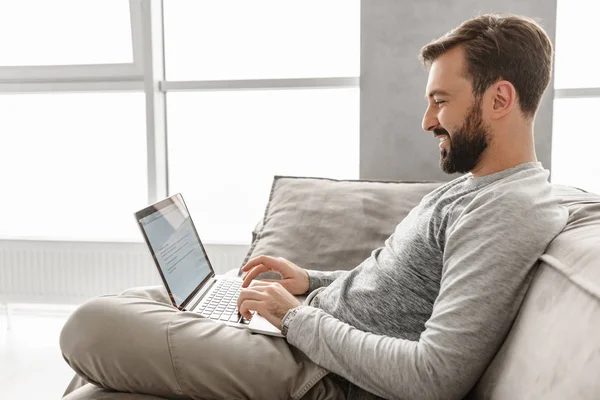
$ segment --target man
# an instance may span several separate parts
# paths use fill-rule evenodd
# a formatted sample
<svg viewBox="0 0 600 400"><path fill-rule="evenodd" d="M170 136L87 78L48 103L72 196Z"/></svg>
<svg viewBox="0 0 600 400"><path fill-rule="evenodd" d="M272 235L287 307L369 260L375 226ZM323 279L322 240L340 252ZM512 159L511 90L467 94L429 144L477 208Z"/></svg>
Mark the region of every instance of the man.
<svg viewBox="0 0 600 400"><path fill-rule="evenodd" d="M81 375L102 386L169 397L220 398L356 398L451 399L464 397L483 373L504 340L528 288L538 258L566 223L567 213L552 196L547 173L536 160L533 137L534 116L551 75L552 46L545 32L533 21L524 17L485 15L466 22L421 50L421 59L429 68L423 129L439 139L441 167L447 173L468 173L430 192L397 227L393 235L363 263L351 271L327 272L306 271L284 259L261 256L244 265L244 289L238 301L240 312L249 317L249 310L256 310L285 333L286 340L257 335L216 324L196 314L178 312L169 306L163 290L135 291L119 296L105 296L85 304L68 320L60 339L65 360ZM253 281L259 273L273 270L283 275L280 282ZM308 293L303 305L293 296Z"/></svg>

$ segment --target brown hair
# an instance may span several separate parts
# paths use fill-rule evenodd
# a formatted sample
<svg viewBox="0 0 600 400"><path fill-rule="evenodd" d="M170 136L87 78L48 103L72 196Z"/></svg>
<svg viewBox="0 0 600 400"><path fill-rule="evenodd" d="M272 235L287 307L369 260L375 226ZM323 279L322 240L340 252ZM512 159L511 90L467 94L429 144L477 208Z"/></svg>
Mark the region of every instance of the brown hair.
<svg viewBox="0 0 600 400"><path fill-rule="evenodd" d="M547 33L533 20L524 16L486 14L464 22L440 38L431 42L421 49L420 60L427 66L444 53L457 46L461 46L464 50L467 67L467 77L471 80L474 96L480 96L494 83L502 79L511 82L515 88L523 115L533 117L539 105L542 95L549 83L552 65L552 45Z"/></svg>

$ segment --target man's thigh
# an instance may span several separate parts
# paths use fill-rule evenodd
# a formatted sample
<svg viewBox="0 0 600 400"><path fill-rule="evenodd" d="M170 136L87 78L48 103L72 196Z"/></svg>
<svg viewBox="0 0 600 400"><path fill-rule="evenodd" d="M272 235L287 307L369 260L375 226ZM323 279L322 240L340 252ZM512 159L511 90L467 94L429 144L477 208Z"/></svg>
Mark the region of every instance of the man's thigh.
<svg viewBox="0 0 600 400"><path fill-rule="evenodd" d="M171 398L180 397L203 398L299 398L327 373L282 339L259 335L218 324L192 312L180 312L160 298L160 292L144 290L136 293L126 292L119 296L104 296L86 303L71 316L61 335L61 347L66 360L80 375L101 386L118 390L144 393Z"/></svg>

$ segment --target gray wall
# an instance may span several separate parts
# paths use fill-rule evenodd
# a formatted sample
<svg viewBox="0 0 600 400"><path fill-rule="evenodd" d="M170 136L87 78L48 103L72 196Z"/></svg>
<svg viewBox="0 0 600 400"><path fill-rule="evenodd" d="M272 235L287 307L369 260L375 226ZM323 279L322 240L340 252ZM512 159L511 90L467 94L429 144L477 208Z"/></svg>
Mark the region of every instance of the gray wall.
<svg viewBox="0 0 600 400"><path fill-rule="evenodd" d="M460 0L456 1L438 0L362 0L361 11L360 175L361 179L408 180L448 180L454 177L444 174L439 168L439 146L431 133L423 132L421 122L426 105L424 98L427 73L418 60L419 49L465 20L485 12L506 12L526 15L538 19L554 43L556 19L556 0L506 0L500 4L497 0ZM545 94L535 122L535 140L538 159L550 170L553 89L552 82Z"/></svg>

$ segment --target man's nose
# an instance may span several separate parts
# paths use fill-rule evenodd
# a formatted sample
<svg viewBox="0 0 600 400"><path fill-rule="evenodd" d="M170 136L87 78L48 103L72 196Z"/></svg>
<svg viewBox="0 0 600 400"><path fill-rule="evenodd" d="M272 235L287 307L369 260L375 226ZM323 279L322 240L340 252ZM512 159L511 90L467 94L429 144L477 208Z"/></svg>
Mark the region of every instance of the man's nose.
<svg viewBox="0 0 600 400"><path fill-rule="evenodd" d="M437 117L433 111L430 107L428 107L424 115L422 122L422 126L423 130L428 132L433 130L433 129L439 125L439 120L438 122Z"/></svg>

